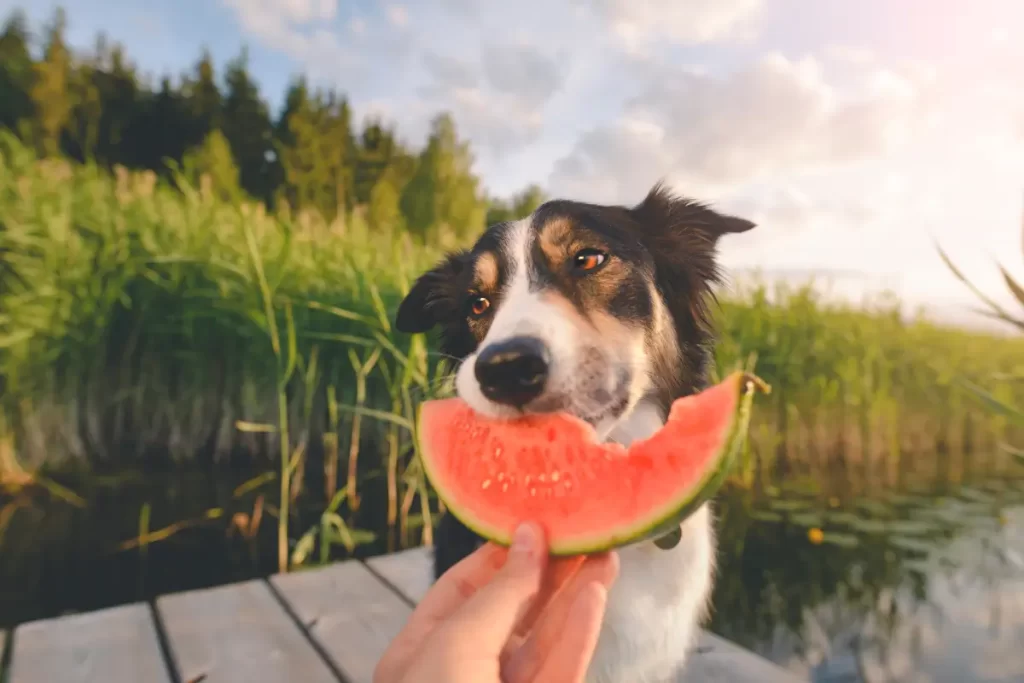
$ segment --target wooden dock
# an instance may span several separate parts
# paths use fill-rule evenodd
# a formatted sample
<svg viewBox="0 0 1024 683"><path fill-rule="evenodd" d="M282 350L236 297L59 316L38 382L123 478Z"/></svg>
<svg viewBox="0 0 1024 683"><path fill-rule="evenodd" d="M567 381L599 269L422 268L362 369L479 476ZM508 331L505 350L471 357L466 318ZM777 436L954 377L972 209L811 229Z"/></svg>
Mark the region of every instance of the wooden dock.
<svg viewBox="0 0 1024 683"><path fill-rule="evenodd" d="M430 584L430 559L427 549L419 548L364 561L345 561L330 566L217 587L162 596L153 605L143 602L23 624L6 637L0 631L0 662L6 661L5 683L279 683L286 680L307 683L371 683L375 664ZM800 679L762 658L705 632L680 683L789 683Z"/></svg>

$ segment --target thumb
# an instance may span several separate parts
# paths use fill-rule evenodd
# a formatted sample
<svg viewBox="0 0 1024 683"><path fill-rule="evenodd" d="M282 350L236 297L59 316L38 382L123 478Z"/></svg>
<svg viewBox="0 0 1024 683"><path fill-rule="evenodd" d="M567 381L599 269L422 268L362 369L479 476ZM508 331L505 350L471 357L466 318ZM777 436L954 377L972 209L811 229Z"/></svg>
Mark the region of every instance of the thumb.
<svg viewBox="0 0 1024 683"><path fill-rule="evenodd" d="M541 585L541 581L547 558L543 532L536 524L522 524L515 532L505 565L486 586L477 591L471 599L464 604L455 620L459 625L474 634L474 642L491 653L498 654L511 636L516 625L528 610Z"/></svg>

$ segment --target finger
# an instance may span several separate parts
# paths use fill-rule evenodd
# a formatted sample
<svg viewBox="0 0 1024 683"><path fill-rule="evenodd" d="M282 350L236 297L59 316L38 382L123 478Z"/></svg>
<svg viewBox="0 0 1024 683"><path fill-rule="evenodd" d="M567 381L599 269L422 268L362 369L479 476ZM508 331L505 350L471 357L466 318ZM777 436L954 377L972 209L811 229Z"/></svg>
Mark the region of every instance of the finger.
<svg viewBox="0 0 1024 683"><path fill-rule="evenodd" d="M549 559L547 568L543 575L541 588L531 602L525 614L516 624L513 635L507 641L499 658L502 663L506 662L522 645L542 614L550 603L563 591L570 580L577 574L579 569L587 559L586 555L565 558Z"/></svg>
<svg viewBox="0 0 1024 683"><path fill-rule="evenodd" d="M480 589L454 614L444 628L472 632L478 652L488 655L498 656L512 633L516 624L525 614L540 588L542 575L547 563L547 554L541 529L532 524L523 524L517 529L504 566L487 585Z"/></svg>
<svg viewBox="0 0 1024 683"><path fill-rule="evenodd" d="M379 680L398 680L402 671L438 623L442 622L454 612L482 586L486 584L501 568L507 555L507 549L490 543L482 546L444 573L419 602L399 634L391 643L378 664Z"/></svg>
<svg viewBox="0 0 1024 683"><path fill-rule="evenodd" d="M577 573L541 614L534 628L529 634L507 658L503 670L509 683L534 681L549 655L556 650L566 631L577 626L570 621L570 614L582 591L594 584L602 585L607 591L614 582L618 574L618 556L613 553L590 556Z"/></svg>
<svg viewBox="0 0 1024 683"><path fill-rule="evenodd" d="M587 560L587 556L575 556L553 560L549 560L548 567L543 576L541 587L526 614L516 626L515 631L516 635L525 635L533 628L541 614L578 572Z"/></svg>
<svg viewBox="0 0 1024 683"><path fill-rule="evenodd" d="M546 658L538 675L532 680L536 683L582 683L584 679L598 641L601 626L607 603L607 588L597 581L585 585L577 594L567 616L567 623L572 626L563 630L562 636Z"/></svg>
<svg viewBox="0 0 1024 683"><path fill-rule="evenodd" d="M453 566L441 576L418 603L414 612L414 616L431 622L443 620L452 614L495 576L505 564L509 549L488 542Z"/></svg>

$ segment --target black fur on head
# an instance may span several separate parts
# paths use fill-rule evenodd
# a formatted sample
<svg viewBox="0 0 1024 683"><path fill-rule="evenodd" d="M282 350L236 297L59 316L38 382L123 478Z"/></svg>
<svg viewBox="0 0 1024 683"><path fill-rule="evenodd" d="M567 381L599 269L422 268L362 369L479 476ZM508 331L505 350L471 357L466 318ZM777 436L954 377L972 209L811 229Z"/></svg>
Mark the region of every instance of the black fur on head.
<svg viewBox="0 0 1024 683"><path fill-rule="evenodd" d="M396 317L396 328L403 333L426 333L440 324L442 328L441 351L446 355L460 358L472 352L471 338L458 323L460 317L464 320L464 304L471 275L472 253L462 250L449 254L431 269L418 278L400 304Z"/></svg>

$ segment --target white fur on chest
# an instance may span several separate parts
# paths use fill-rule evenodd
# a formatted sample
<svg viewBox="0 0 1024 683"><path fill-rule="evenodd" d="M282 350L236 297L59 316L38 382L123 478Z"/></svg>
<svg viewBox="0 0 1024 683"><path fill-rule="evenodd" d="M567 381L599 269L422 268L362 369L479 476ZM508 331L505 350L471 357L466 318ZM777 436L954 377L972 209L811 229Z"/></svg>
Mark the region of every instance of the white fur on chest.
<svg viewBox="0 0 1024 683"><path fill-rule="evenodd" d="M586 683L668 683L677 679L692 646L706 612L712 586L715 541L709 505L703 505L683 523L681 541L671 550L662 550L649 541L623 548L618 551L620 562L619 576L609 593L608 607L597 647L586 679ZM628 420L611 431L608 439L627 445L634 440L649 436L664 423L654 406L640 404Z"/></svg>

